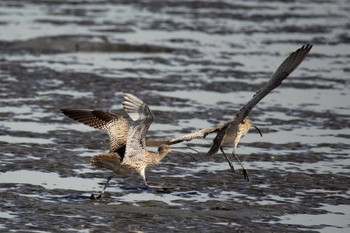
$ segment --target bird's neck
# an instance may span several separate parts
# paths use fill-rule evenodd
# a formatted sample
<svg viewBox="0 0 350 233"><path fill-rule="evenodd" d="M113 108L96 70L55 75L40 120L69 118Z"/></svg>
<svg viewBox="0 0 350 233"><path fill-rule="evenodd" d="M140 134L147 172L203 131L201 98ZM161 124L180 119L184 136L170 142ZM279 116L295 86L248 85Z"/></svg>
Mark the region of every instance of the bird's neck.
<svg viewBox="0 0 350 233"><path fill-rule="evenodd" d="M150 156L152 157L153 164L157 164L158 163L166 156L168 152L166 151L159 151L151 153L150 152Z"/></svg>

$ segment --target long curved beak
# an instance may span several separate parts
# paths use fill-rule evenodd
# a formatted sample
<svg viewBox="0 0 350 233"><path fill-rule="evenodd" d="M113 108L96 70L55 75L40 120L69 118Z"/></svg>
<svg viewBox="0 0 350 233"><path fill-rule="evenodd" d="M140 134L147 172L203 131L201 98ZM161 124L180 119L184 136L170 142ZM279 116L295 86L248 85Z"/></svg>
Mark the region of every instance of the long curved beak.
<svg viewBox="0 0 350 233"><path fill-rule="evenodd" d="M174 150L172 149L173 152L176 152L190 156L197 164L197 161L191 154L185 153L181 151L177 150ZM174 147L177 149L189 149L196 152L196 153L200 154L200 152L192 148L186 147Z"/></svg>
<svg viewBox="0 0 350 233"><path fill-rule="evenodd" d="M262 138L262 134L260 130L257 126L253 125L254 127L254 129L255 127L261 136Z"/></svg>

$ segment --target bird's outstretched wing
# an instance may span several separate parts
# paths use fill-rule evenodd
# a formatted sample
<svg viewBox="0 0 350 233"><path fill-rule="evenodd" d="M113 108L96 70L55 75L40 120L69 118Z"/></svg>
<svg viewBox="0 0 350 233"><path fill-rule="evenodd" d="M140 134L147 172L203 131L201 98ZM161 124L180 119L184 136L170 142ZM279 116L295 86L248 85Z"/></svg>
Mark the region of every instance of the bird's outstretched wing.
<svg viewBox="0 0 350 233"><path fill-rule="evenodd" d="M96 110L82 109L61 109L62 113L74 120L94 128L99 129L104 131L108 134L110 141L110 151L113 152L117 151L121 146L125 145L126 142L129 125L128 121L124 118L113 113Z"/></svg>
<svg viewBox="0 0 350 233"><path fill-rule="evenodd" d="M155 146L153 147L160 146L161 144L165 144L170 145L180 143L186 141L190 141L194 139L201 139L205 138L208 134L215 132L225 126L223 125L219 125L214 127L201 129L191 133L176 137L150 137L146 138L146 142L147 146Z"/></svg>
<svg viewBox="0 0 350 233"><path fill-rule="evenodd" d="M305 45L300 48L294 52L287 58L286 58L278 68L269 81L264 87L260 89L246 105L242 107L239 113L235 115L225 123L210 128L206 128L184 135L176 137L160 138L147 138L147 146L158 146L161 144L174 144L186 141L190 141L194 139L200 139L204 138L211 133L218 132L218 136L214 139L214 143L211 150L208 154L213 154L217 152L219 148L225 134L228 128L235 124L238 126L249 113L254 106L264 97L274 89L280 85L284 79L288 77L298 66L304 59L312 48L312 45Z"/></svg>
<svg viewBox="0 0 350 233"><path fill-rule="evenodd" d="M256 105L259 102L274 89L281 85L282 81L288 77L301 63L309 53L313 45L308 44L303 46L294 52L289 55L282 63L278 68L266 85L259 90L248 103L241 108L240 111L229 120L222 129L218 130L217 136L213 139L213 144L207 154L210 155L215 154L219 149L226 134L228 129L234 127L233 131L238 131L238 125L247 117L250 112Z"/></svg>
<svg viewBox="0 0 350 233"><path fill-rule="evenodd" d="M61 109L61 112L70 118L91 127L105 131L109 135L110 141L110 152L117 152L119 153L118 149L124 146L124 150L126 144L127 136L129 128L129 124L127 120L121 116L115 114L110 112L106 112L98 110L82 109ZM173 144L181 142L183 138L185 140L183 141L192 140L190 133L188 136L186 135L176 138L172 137L158 137L146 138L146 142L147 146L159 147L162 144ZM200 132L195 134L198 138L202 138ZM122 155L125 153L121 153Z"/></svg>
<svg viewBox="0 0 350 233"><path fill-rule="evenodd" d="M123 93L123 95L124 99L122 104L124 109L133 121L137 121L141 120L152 119L154 118L152 113L147 105L139 98L132 94L128 93Z"/></svg>
<svg viewBox="0 0 350 233"><path fill-rule="evenodd" d="M144 155L146 147L146 141L145 136L149 128L153 121L154 117L151 111L147 105L140 99L134 95L127 93L123 93L124 99L122 104L124 109L133 121L131 122L127 138L126 146L126 150L124 160L128 160L134 156Z"/></svg>
<svg viewBox="0 0 350 233"><path fill-rule="evenodd" d="M107 130L105 129L106 125L110 122L121 117L119 116L109 112L105 112L96 110L84 109L61 109L61 112L72 119L89 126L98 129Z"/></svg>

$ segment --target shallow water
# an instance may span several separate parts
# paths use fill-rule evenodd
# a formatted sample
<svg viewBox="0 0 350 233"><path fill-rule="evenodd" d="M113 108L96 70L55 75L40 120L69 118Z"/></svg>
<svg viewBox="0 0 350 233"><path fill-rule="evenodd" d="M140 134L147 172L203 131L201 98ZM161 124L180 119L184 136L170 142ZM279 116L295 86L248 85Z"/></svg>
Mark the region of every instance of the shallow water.
<svg viewBox="0 0 350 233"><path fill-rule="evenodd" d="M4 1L0 3L0 103L0 137L1 153L0 176L0 231L54 231L77 232L112 231L175 232L270 231L348 232L350 219L350 142L349 66L350 62L349 0L304 2L266 1L231 2L203 1L105 1ZM100 191L110 172L93 168L88 162L91 157L108 149L107 137L102 133L67 119L58 109L65 108L88 108L108 110L121 114L122 90L134 93L144 100L154 112L156 118L148 133L155 135L178 135L223 122L240 109L265 82L287 55L308 42L315 45L308 57L284 83L260 102L249 116L263 132L263 138L253 128L239 145L237 151L249 173L251 182L244 182L240 167L236 165L236 173L232 174L224 158L219 154L210 158L196 154L197 164L187 155L172 153L147 174L150 183L162 184L167 190L146 190L137 175L112 180L103 200L93 201L89 199L90 194ZM186 144L203 154L207 152L214 136L210 135L204 140L196 140Z"/></svg>

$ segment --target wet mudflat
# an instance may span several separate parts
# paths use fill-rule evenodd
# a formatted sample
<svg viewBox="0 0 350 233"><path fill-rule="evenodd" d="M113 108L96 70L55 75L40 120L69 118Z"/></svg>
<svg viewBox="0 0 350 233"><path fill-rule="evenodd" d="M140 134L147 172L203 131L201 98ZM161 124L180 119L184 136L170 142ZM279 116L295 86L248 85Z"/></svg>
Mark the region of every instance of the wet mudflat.
<svg viewBox="0 0 350 233"><path fill-rule="evenodd" d="M350 51L348 1L333 1L286 2L282 1L265 2L167 1L98 1L5 1L0 3L0 148L0 232L42 231L89 232L113 231L120 232L230 232L234 231L253 232L348 232L350 219L350 130L349 77ZM184 154L172 153L146 174L150 183L163 185L167 190L146 190L137 175L112 180L104 199L92 201L87 197L101 190L110 172L96 169L89 164L90 157L108 150L107 135L67 119L58 109L65 108L83 108L109 110L124 115L121 104L123 91L134 93L149 105L156 118L149 132L154 135L178 135L225 121L241 107L265 82L288 54L307 42L315 45L311 53L301 66L276 90L260 102L249 116L263 132L262 139L254 128L239 144L237 151L249 173L251 181L245 183L240 167L236 164L236 173L232 174L223 156L219 154L209 158L204 155L208 150L214 136L184 144L200 151L203 155L193 154L197 162Z"/></svg>

